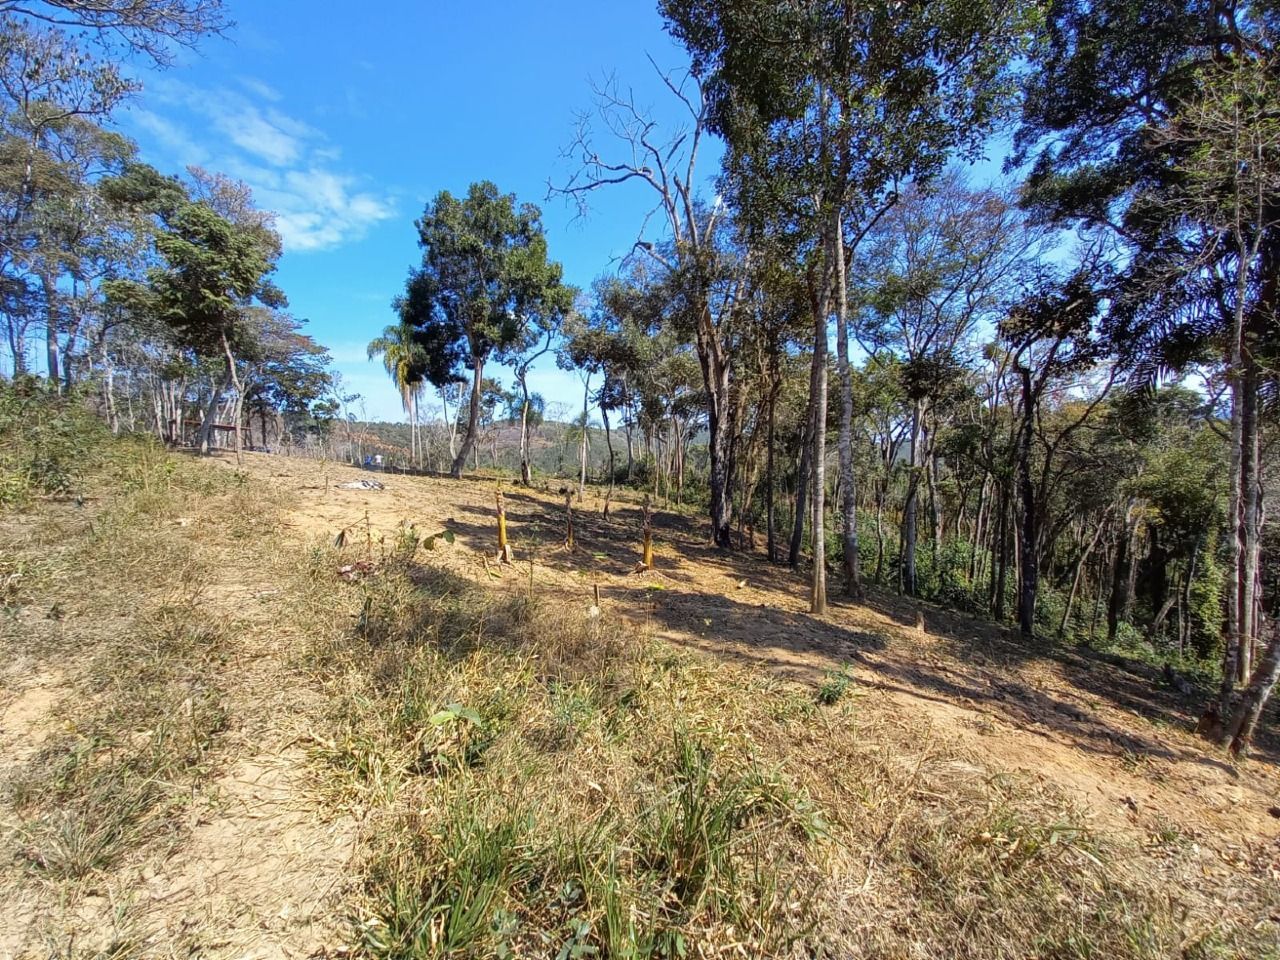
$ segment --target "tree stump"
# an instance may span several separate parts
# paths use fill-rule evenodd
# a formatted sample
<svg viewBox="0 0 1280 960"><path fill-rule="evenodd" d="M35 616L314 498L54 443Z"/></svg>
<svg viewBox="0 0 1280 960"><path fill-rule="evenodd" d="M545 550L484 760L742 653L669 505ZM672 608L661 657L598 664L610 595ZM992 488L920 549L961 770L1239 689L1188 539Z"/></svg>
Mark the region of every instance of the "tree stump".
<svg viewBox="0 0 1280 960"><path fill-rule="evenodd" d="M637 572L653 570L653 547L651 511L649 498L647 495L643 504L642 521L642 558L640 563L637 567Z"/></svg>
<svg viewBox="0 0 1280 960"><path fill-rule="evenodd" d="M564 548L568 551L573 551L575 548L575 542L574 527L572 505L572 491L565 491L565 498L566 522L566 532L564 544Z"/></svg>
<svg viewBox="0 0 1280 960"><path fill-rule="evenodd" d="M513 562L512 550L508 541L504 499L502 494L500 490L496 494L496 503L498 538L498 554L496 559L500 563L509 564Z"/></svg>

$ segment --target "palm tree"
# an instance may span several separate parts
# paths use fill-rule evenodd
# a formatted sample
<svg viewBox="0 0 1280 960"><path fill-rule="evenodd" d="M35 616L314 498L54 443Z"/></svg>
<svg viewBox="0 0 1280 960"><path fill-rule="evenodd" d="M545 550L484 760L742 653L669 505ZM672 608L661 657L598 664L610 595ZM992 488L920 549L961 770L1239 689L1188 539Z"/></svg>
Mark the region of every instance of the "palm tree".
<svg viewBox="0 0 1280 960"><path fill-rule="evenodd" d="M411 325L401 322L386 327L381 335L368 344L368 356L371 360L381 356L384 368L400 393L405 411L410 418L411 434L411 458L421 466L421 452L417 433L418 413L418 400L423 387L423 371L427 361L424 349L416 338L416 331Z"/></svg>

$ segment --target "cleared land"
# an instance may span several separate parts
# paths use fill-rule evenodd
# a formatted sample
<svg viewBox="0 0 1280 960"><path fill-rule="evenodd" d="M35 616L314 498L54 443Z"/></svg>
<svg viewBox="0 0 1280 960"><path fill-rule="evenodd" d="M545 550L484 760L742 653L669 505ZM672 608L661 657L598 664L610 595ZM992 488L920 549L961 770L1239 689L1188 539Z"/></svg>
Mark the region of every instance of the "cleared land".
<svg viewBox="0 0 1280 960"><path fill-rule="evenodd" d="M1155 667L1080 650L1030 650L993 626L881 594L810 617L799 578L755 555L712 552L697 522L660 510L656 570L637 575L639 505L616 499L605 521L597 491L574 509L577 549L565 551L563 497L504 486L516 564L495 563L494 481L378 476L384 491L343 489L365 471L263 455L204 462L132 445L77 500L52 501L0 519L0 577L4 598L0 750L6 854L0 881L0 956L310 956L350 949L386 956L1180 956L1264 956L1280 950L1280 774L1272 725L1249 763L1235 766L1190 733L1200 701L1165 685Z"/></svg>

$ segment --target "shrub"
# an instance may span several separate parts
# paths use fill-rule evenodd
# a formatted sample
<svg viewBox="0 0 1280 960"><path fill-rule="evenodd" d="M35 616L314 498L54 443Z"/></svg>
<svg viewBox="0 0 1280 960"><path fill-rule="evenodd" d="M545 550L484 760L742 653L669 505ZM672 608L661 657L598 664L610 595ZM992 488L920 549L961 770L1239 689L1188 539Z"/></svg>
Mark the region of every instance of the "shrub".
<svg viewBox="0 0 1280 960"><path fill-rule="evenodd" d="M58 396L36 379L24 378L11 383L0 385L0 508L20 505L36 495L66 496L72 493L85 473L99 458L106 429L76 396Z"/></svg>

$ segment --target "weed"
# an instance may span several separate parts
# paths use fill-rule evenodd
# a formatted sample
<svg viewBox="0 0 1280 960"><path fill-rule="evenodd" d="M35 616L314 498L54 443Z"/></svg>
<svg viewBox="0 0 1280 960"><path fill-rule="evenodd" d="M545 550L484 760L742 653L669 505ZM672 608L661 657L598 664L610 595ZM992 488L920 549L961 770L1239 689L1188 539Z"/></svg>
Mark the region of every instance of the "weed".
<svg viewBox="0 0 1280 960"><path fill-rule="evenodd" d="M844 698L855 681L847 664L842 666L837 670L827 670L824 675L824 679L816 694L816 699L819 704L829 706L837 703Z"/></svg>
<svg viewBox="0 0 1280 960"><path fill-rule="evenodd" d="M372 863L368 883L379 909L377 915L363 924L363 944L374 956L426 958L459 955L500 927L496 911L510 888L528 877L533 867L523 845L531 822L527 814L508 813L488 821L485 808L470 797L458 796L448 809L437 834L411 819L387 839L392 848Z"/></svg>

